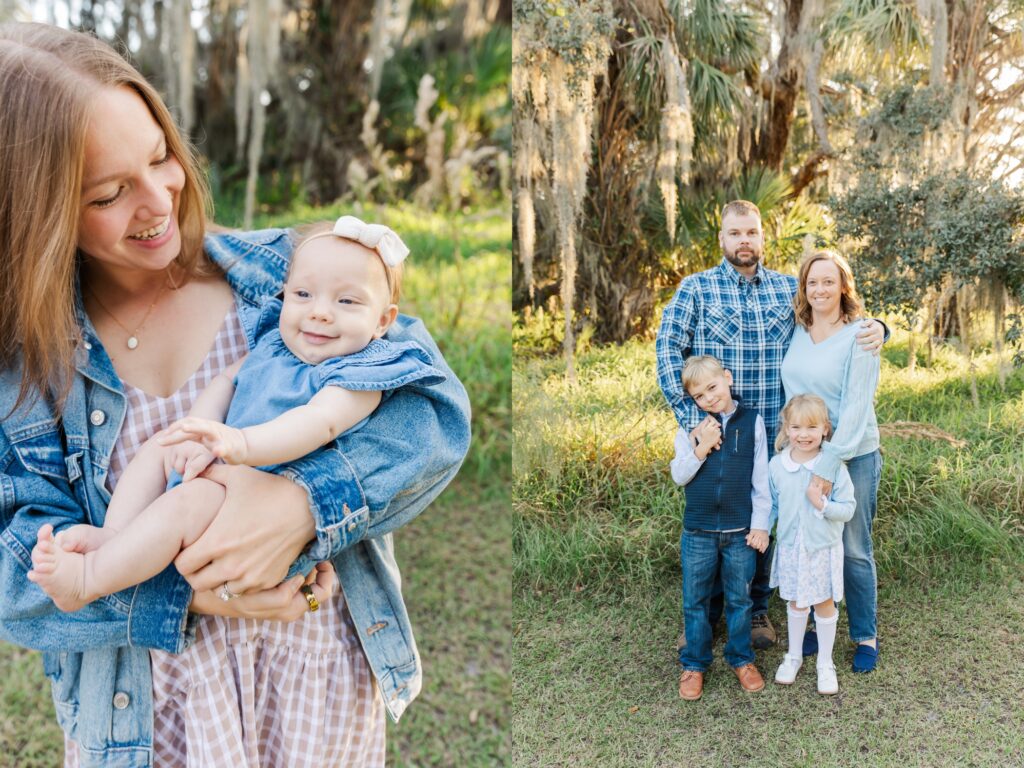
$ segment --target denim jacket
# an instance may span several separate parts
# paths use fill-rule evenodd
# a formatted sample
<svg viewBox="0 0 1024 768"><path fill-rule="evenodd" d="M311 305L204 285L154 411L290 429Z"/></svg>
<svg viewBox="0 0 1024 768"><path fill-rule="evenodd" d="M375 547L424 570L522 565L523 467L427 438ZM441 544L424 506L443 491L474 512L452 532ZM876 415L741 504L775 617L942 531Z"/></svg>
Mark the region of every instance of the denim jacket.
<svg viewBox="0 0 1024 768"><path fill-rule="evenodd" d="M153 713L149 647L180 653L194 640L194 622L186 611L193 592L172 566L147 582L95 601L76 613L63 614L26 575L39 526L51 522L57 531L80 522L102 525L110 495L104 487L111 453L126 414L126 401L117 375L78 299L83 338L76 359L77 373L59 420L42 398L1 421L0 432L0 638L43 651L44 671L51 679L58 722L79 746L82 767L133 768L152 765ZM470 413L467 395L420 321L400 314L386 336L393 341L416 340L448 379L429 386L410 384L385 399L360 430L340 436L333 444L291 464L285 474L307 491L316 526L316 539L291 570L307 570L327 558L334 562L352 618L389 715L396 721L421 688L420 661L400 589L401 583L390 533L419 514L455 476L469 446ZM209 235L205 244L208 256L224 270L235 295L238 313L252 347L261 300L281 290L293 243L290 231L277 230ZM12 411L20 381L19 368L0 371L0 416Z"/></svg>

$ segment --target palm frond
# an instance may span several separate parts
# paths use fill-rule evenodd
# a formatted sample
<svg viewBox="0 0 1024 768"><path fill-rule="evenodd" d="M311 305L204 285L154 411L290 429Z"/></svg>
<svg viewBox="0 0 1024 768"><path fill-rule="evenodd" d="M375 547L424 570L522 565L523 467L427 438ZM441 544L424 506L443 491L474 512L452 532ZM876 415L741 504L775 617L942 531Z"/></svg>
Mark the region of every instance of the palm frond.
<svg viewBox="0 0 1024 768"><path fill-rule="evenodd" d="M767 42L765 31L757 18L732 4L718 0L671 0L668 8L675 19L681 49L699 58L733 70L745 71L757 68Z"/></svg>
<svg viewBox="0 0 1024 768"><path fill-rule="evenodd" d="M750 201L757 205L763 216L767 216L773 213L791 194L791 186L788 178L780 173L764 167L756 167L747 170L728 187L730 199L741 199Z"/></svg>
<svg viewBox="0 0 1024 768"><path fill-rule="evenodd" d="M661 109L664 98L664 78L661 69L661 51L663 42L654 35L649 25L641 17L637 22L639 27L637 35L620 49L624 60L623 67L627 83L641 123L657 125L657 112Z"/></svg>
<svg viewBox="0 0 1024 768"><path fill-rule="evenodd" d="M692 106L695 114L709 117L726 118L732 115L741 105L744 96L740 86L735 79L714 66L698 58L692 58L689 62L689 88Z"/></svg>
<svg viewBox="0 0 1024 768"><path fill-rule="evenodd" d="M835 12L826 20L822 30L825 40L845 65L857 70L883 65L892 67L922 55L930 44L913 4L900 0L842 0Z"/></svg>

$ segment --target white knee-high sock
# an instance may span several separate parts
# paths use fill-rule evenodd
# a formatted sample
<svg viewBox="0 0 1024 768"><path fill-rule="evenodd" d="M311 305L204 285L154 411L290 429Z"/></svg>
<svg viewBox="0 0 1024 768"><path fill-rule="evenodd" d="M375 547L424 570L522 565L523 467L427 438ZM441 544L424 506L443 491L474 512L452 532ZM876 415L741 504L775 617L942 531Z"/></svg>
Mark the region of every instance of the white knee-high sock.
<svg viewBox="0 0 1024 768"><path fill-rule="evenodd" d="M838 619L838 609L832 616L827 618L821 616L820 613L816 613L816 624L819 648L818 653L818 663L820 666L823 662L832 663L832 655Z"/></svg>
<svg viewBox="0 0 1024 768"><path fill-rule="evenodd" d="M791 606L787 606L787 618L789 650L788 655L794 658L802 658L802 642L808 621L809 613L809 609L795 609Z"/></svg>

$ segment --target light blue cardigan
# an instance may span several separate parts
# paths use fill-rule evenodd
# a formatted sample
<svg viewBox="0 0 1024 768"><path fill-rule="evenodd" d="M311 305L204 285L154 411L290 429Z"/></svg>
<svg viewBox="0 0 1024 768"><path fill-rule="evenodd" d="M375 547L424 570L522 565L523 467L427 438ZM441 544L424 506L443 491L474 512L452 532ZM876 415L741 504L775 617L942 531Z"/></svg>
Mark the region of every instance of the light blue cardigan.
<svg viewBox="0 0 1024 768"><path fill-rule="evenodd" d="M823 452L813 459L801 464L791 459L790 450L786 448L769 461L769 486L772 496L771 526L777 522L776 541L791 547L795 543L798 530L802 530L804 547L810 552L832 546L841 540L844 523L852 518L856 507L853 484L845 465L840 464L838 476L824 509L820 511L815 508L805 494L813 474L819 474L816 467L825 456Z"/></svg>

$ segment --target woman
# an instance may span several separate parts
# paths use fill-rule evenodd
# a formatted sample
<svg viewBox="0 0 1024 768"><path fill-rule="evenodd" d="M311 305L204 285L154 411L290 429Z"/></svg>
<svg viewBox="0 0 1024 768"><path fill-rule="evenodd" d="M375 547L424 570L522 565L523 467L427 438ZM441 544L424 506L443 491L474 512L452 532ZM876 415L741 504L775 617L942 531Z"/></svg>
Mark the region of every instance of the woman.
<svg viewBox="0 0 1024 768"><path fill-rule="evenodd" d="M873 403L881 366L878 358L855 343L862 309L849 264L841 255L826 250L811 254L801 264L794 304L797 325L782 365L782 379L787 399L799 394L812 393L825 399L834 430L828 442L822 444L822 453L812 485L834 480L841 462L845 462L853 483L856 507L853 517L843 530L843 570L850 639L856 644L853 672L872 672L877 665L877 581L871 536L882 464L878 429ZM810 631L804 642L805 656L817 651L816 637Z"/></svg>
<svg viewBox="0 0 1024 768"><path fill-rule="evenodd" d="M88 36L34 23L0 25L0 283L6 293L0 307L0 494L4 526L0 536L0 633L7 640L43 650L45 671L52 678L57 716L68 738L66 765L101 766L198 765L383 765L384 710L396 720L421 687L419 659L402 599L389 533L418 514L454 475L470 440L467 397L420 322L400 316L388 338L419 341L449 377L443 385L398 390L377 409L365 427L298 463L288 479L245 467L216 466L206 476L226 487L226 502L204 535L157 578L64 615L27 578L30 551L41 525L101 524L115 479L141 442L186 411L198 391L251 345L259 300L280 290L291 249L290 234L282 230L204 236L208 194L198 164L157 93L108 46ZM299 585L312 571L312 597L327 605L316 614ZM336 569L344 594L333 597Z"/></svg>

